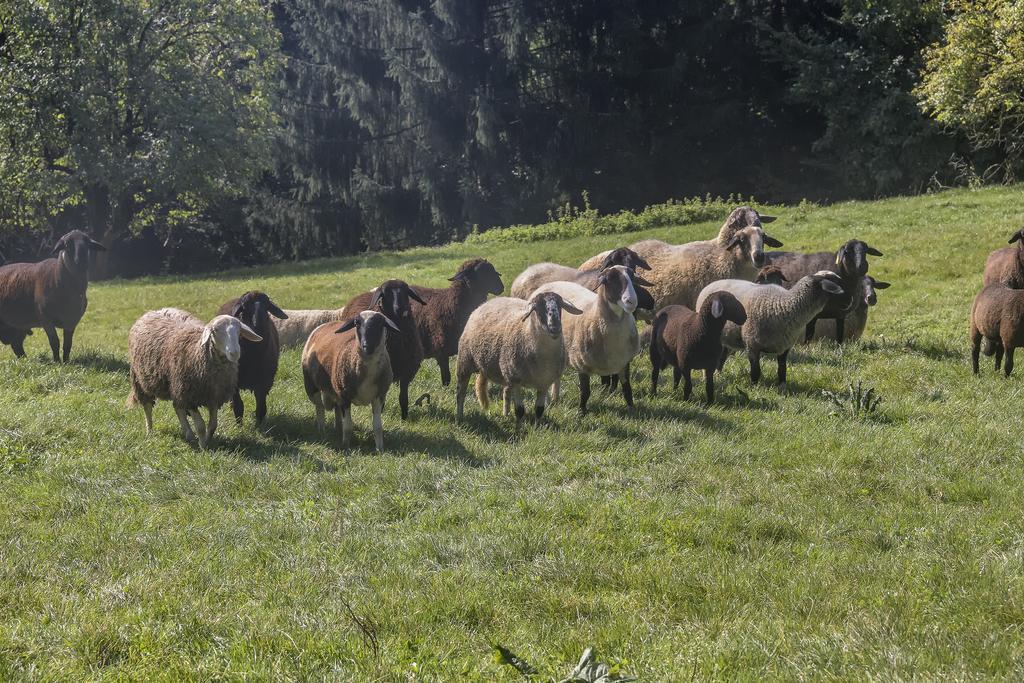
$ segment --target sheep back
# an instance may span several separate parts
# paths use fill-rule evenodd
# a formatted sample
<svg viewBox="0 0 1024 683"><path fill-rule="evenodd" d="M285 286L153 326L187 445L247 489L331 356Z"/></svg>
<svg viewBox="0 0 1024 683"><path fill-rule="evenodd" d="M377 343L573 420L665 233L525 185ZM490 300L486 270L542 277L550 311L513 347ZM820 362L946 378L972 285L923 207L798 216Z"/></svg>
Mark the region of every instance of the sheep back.
<svg viewBox="0 0 1024 683"><path fill-rule="evenodd" d="M991 284L1000 283L1014 289L1024 289L1024 253L1022 247L1015 245L1005 247L992 251L987 258L983 276L983 284L986 286Z"/></svg>
<svg viewBox="0 0 1024 683"><path fill-rule="evenodd" d="M273 319L273 323L278 333L279 344L285 348L289 348L304 345L314 329L325 323L341 320L342 309L312 309L304 310L300 309L292 310L284 309L288 319Z"/></svg>
<svg viewBox="0 0 1024 683"><path fill-rule="evenodd" d="M11 327L26 330L37 327L75 328L87 309L87 276L83 273L75 273L66 265L63 254L59 257L46 259L37 263L14 263L0 267L0 321Z"/></svg>

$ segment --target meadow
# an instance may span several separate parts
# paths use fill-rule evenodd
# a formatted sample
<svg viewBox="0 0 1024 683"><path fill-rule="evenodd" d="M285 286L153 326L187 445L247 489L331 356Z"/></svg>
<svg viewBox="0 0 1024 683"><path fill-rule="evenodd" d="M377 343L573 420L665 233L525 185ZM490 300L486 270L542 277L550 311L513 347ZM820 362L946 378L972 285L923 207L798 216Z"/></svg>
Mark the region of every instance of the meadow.
<svg viewBox="0 0 1024 683"><path fill-rule="evenodd" d="M226 405L212 451L195 451L183 442L169 404L157 404L155 435L146 437L141 410L127 410L127 330L141 312L173 304L208 319L224 301L254 287L265 290L283 308L332 307L390 277L441 287L463 259L486 255L509 284L526 265L546 259L575 265L600 250L652 236L679 243L714 235L724 217L620 235L589 235L544 241L492 240L186 277L93 283L70 366L54 365L41 330L27 340L28 360L0 350L0 678L184 680L188 679L519 680L523 675L494 654L500 644L536 668L535 680L561 679L589 645L617 671L644 679L1024 677L1024 506L1021 372L1006 380L987 362L974 378L968 361L967 318L987 254L1022 224L1020 186L827 206L770 207L780 217L768 230L793 250L831 250L855 236L882 250L870 273L894 285L880 294L862 341L844 346L820 342L791 353L788 394L774 387L775 363L765 362L766 384L751 387L744 358L728 361L712 408L664 389L651 400L646 355L633 361L636 411L596 390L585 418L578 415L575 381L567 381L546 425L517 430L494 403L485 415L470 397L464 424L454 423L454 389L442 389L436 365L427 361L409 393L432 397L401 423L395 388L387 399L384 454L373 453L368 408L355 409L356 449L341 453L335 433L319 436L302 385L298 349L284 353L264 432L253 427L251 394L244 426L236 428ZM860 381L883 398L874 413L825 396Z"/></svg>

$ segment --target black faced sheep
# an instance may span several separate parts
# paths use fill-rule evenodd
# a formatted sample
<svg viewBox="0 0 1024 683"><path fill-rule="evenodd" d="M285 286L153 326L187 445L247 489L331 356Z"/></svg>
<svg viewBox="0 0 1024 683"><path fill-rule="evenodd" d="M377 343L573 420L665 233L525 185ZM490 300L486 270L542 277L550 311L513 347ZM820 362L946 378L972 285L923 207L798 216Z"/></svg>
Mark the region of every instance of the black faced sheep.
<svg viewBox="0 0 1024 683"><path fill-rule="evenodd" d="M649 348L649 356L652 364L651 389L652 396L656 395L659 371L669 365L674 368L673 389L677 387L681 378L685 379L684 400L689 399L692 389L691 371L704 370L707 404L714 402L714 373L718 366L723 353L722 332L727 321L742 326L746 321L746 314L743 307L733 295L723 290L707 296L698 312L684 306L672 305L657 311L653 325L652 338Z"/></svg>
<svg viewBox="0 0 1024 683"><path fill-rule="evenodd" d="M413 286L413 290L426 304L414 310L414 316L419 332L425 358L434 358L438 364L443 385L448 386L451 380L449 358L457 353L459 339L471 313L486 300L489 294L500 294L504 288L500 275L486 259L471 259L462 264L454 276L448 279L452 284L447 288L441 289Z"/></svg>
<svg viewBox="0 0 1024 683"><path fill-rule="evenodd" d="M288 317L264 292L250 291L237 298L227 302L218 309L218 315L230 315L240 320L263 338L257 342L242 338L236 390L232 399L232 408L237 423L241 425L245 406L239 393L243 390L253 391L256 404L255 420L257 425L262 425L267 414L267 397L274 383L279 362L280 350L277 330L270 316L283 320Z"/></svg>
<svg viewBox="0 0 1024 683"><path fill-rule="evenodd" d="M482 409L488 407L487 386L489 381L502 385L515 406L516 422L520 423L525 413L522 392L524 388L537 390L535 414L538 420L543 416L548 391L561 375L566 365L566 355L562 335L561 310L577 316L582 312L555 293L545 292L534 295L530 301L507 297L499 297L486 302L472 313L460 340L457 367L457 419L462 419L468 383L472 374L477 372L476 395Z"/></svg>
<svg viewBox="0 0 1024 683"><path fill-rule="evenodd" d="M326 323L314 330L305 344L302 357L302 366L305 390L316 411L317 428L323 433L325 426L325 409L334 409L335 425L342 437L342 448L349 448L353 427L351 413L352 405L370 405L372 409L373 428L376 451L383 451L382 411L387 392L392 382L392 373L384 337L391 332L399 334L399 327L378 311L364 311L346 321Z"/></svg>
<svg viewBox="0 0 1024 683"><path fill-rule="evenodd" d="M890 283L876 280L871 275L865 275L860 281L854 307L847 315L844 321L844 334L843 341L850 341L859 339L863 334L868 320L869 308L875 306L877 302L877 290L882 290L890 287ZM836 339L835 320L827 319L821 319L816 323L814 339Z"/></svg>
<svg viewBox="0 0 1024 683"><path fill-rule="evenodd" d="M394 381L399 383L399 403L402 420L407 419L409 402L408 393L409 385L416 375L424 358L423 348L414 317L411 302L416 302L419 306L426 303L405 281L395 279L386 281L373 290L356 296L343 309L340 320L349 320L363 310L378 310L398 326L401 333L388 335L386 343Z"/></svg>
<svg viewBox="0 0 1024 683"><path fill-rule="evenodd" d="M80 231L74 230L61 237L53 249L54 257L37 263L14 263L0 267L0 341L11 345L17 357L24 356L23 339L33 327L42 327L47 334L54 360L60 361L60 342L56 330L63 329L63 361L67 362L70 356L74 332L86 309L89 257L92 252L106 250L103 246Z"/></svg>
<svg viewBox="0 0 1024 683"><path fill-rule="evenodd" d="M135 322L129 333L129 349L131 389L127 405L141 405L144 409L148 434L152 431L152 410L157 399L171 401L178 416L184 438L191 444L197 440L188 422L189 415L195 422L199 446L206 449L216 429L218 409L234 395L237 379L239 358L241 354L240 337L257 342L262 338L238 319L228 315L219 315L205 325L197 317L178 309L168 308L146 313ZM205 425L199 410L202 406L209 410L209 423Z"/></svg>
<svg viewBox="0 0 1024 683"><path fill-rule="evenodd" d="M1016 246L1004 247L991 252L987 259L984 271L983 280L984 285L1000 283L1014 289L1024 289L1024 227L1012 234L1009 240L1010 245L1017 242Z"/></svg>

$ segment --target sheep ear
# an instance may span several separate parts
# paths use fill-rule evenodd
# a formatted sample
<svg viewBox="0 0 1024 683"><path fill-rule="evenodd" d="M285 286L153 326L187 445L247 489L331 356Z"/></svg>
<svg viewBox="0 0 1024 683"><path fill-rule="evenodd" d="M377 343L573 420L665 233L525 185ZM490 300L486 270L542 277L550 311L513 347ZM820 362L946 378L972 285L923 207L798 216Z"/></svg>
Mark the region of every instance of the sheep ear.
<svg viewBox="0 0 1024 683"><path fill-rule="evenodd" d="M654 286L654 283L650 282L643 278L633 272L631 278L634 285L638 284L642 286Z"/></svg>
<svg viewBox="0 0 1024 683"><path fill-rule="evenodd" d="M742 234L737 234L732 237L725 247L727 250L732 249L741 244L742 238Z"/></svg>
<svg viewBox="0 0 1024 683"><path fill-rule="evenodd" d="M1022 236L1022 231L1017 231L1019 232L1014 233L1008 241L1009 243L1013 243L1018 241L1021 240Z"/></svg>
<svg viewBox="0 0 1024 683"><path fill-rule="evenodd" d="M55 245L52 251L52 255L57 256L62 250L66 248L66 244L64 238L61 238Z"/></svg>
<svg viewBox="0 0 1024 683"><path fill-rule="evenodd" d="M763 234L763 243L768 246L775 248L779 248L783 246L783 243L777 239L766 234Z"/></svg>
<svg viewBox="0 0 1024 683"><path fill-rule="evenodd" d="M883 256L882 252L872 247L866 245L866 249L865 250L867 254L874 256L879 257Z"/></svg>
<svg viewBox="0 0 1024 683"><path fill-rule="evenodd" d="M721 318L724 312L724 308L720 300L721 299L713 299L711 306L711 313L714 318Z"/></svg>
<svg viewBox="0 0 1024 683"><path fill-rule="evenodd" d="M779 274L779 278L781 282L789 282L788 278L784 277L786 276L780 272Z"/></svg>
<svg viewBox="0 0 1024 683"><path fill-rule="evenodd" d="M644 258L637 257L636 266L641 269L648 270L652 270L651 266L648 263Z"/></svg>
<svg viewBox="0 0 1024 683"><path fill-rule="evenodd" d="M406 284L405 287L407 295L410 299L419 303L422 305L426 305L426 302L417 294L413 288Z"/></svg>
<svg viewBox="0 0 1024 683"><path fill-rule="evenodd" d="M525 313L520 317L520 322L526 321L533 314L538 311L536 307L531 301L529 306Z"/></svg>
<svg viewBox="0 0 1024 683"><path fill-rule="evenodd" d="M601 263L599 267L600 270L616 265L612 262L612 258L616 250L612 250L605 256Z"/></svg>
<svg viewBox="0 0 1024 683"><path fill-rule="evenodd" d="M369 303L367 307L368 311L374 309L379 303L382 296L382 290L379 286L371 290L372 295Z"/></svg>
<svg viewBox="0 0 1024 683"><path fill-rule="evenodd" d="M254 342L261 342L263 338L243 322L239 321L240 329L240 336Z"/></svg>
<svg viewBox="0 0 1024 683"><path fill-rule="evenodd" d="M846 255L847 249L847 244L843 244L837 252L835 263L837 265L839 265Z"/></svg>
<svg viewBox="0 0 1024 683"><path fill-rule="evenodd" d="M241 302L239 302L232 311L231 316L240 319L244 309L244 304Z"/></svg>
<svg viewBox="0 0 1024 683"><path fill-rule="evenodd" d="M831 280L829 279L821 279L821 285L823 290L831 294L837 294L835 295L843 294L844 292L843 288Z"/></svg>
<svg viewBox="0 0 1024 683"><path fill-rule="evenodd" d="M209 327L204 327L204 329L201 338L201 345L205 346L209 344L212 340L213 336L212 331Z"/></svg>
<svg viewBox="0 0 1024 683"><path fill-rule="evenodd" d="M107 248L97 241L93 240L94 239L89 239L87 244L91 250L96 251L107 251Z"/></svg>
<svg viewBox="0 0 1024 683"><path fill-rule="evenodd" d="M559 304L561 309L562 309L568 313L575 315L583 314L583 311L570 303L565 301L564 299L560 299Z"/></svg>
<svg viewBox="0 0 1024 683"><path fill-rule="evenodd" d="M394 331L401 333L401 329L391 319L386 316L382 315L383 318L386 325Z"/></svg>
<svg viewBox="0 0 1024 683"><path fill-rule="evenodd" d="M268 298L267 301L267 309L270 314L279 319L288 319L288 317L281 308L278 307L273 301Z"/></svg>
<svg viewBox="0 0 1024 683"><path fill-rule="evenodd" d="M463 272L456 273L456 274L447 280L453 282L460 281L466 279L466 274L463 270Z"/></svg>
<svg viewBox="0 0 1024 683"><path fill-rule="evenodd" d="M891 284L887 282L879 281L875 280L872 286L876 289L885 289L890 288Z"/></svg>
<svg viewBox="0 0 1024 683"><path fill-rule="evenodd" d="M769 215L759 214L759 218L762 223L770 223L776 221L777 217Z"/></svg>
<svg viewBox="0 0 1024 683"><path fill-rule="evenodd" d="M358 324L359 318L353 318L343 324L337 329L335 330L335 334L342 333L352 329Z"/></svg>

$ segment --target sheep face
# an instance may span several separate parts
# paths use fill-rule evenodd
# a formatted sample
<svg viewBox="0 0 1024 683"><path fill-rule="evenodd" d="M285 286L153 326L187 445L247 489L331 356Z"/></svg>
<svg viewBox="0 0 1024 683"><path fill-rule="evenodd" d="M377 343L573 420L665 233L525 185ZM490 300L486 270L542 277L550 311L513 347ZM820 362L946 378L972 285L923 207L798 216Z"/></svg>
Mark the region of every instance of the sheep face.
<svg viewBox="0 0 1024 683"><path fill-rule="evenodd" d="M890 287L890 283L876 280L870 276L864 276L861 282L864 302L869 306L876 306L877 300L876 289L886 289Z"/></svg>
<svg viewBox="0 0 1024 683"><path fill-rule="evenodd" d="M620 306L625 312L632 313L637 309L638 298L629 269L623 266L614 266L604 270L598 281L598 289L603 290L603 295L607 301Z"/></svg>
<svg viewBox="0 0 1024 683"><path fill-rule="evenodd" d="M267 316L271 315L279 319L287 319L288 317L265 293L258 291L249 291L240 298L232 314L232 315L254 330L263 328L269 321Z"/></svg>
<svg viewBox="0 0 1024 683"><path fill-rule="evenodd" d="M725 291L716 291L708 299L705 305L710 307L710 313L713 318L733 323L739 326L743 325L747 319L747 315L743 306L733 294Z"/></svg>
<svg viewBox="0 0 1024 683"><path fill-rule="evenodd" d="M753 225L742 229L735 234L726 245L726 249L740 249L745 256L750 259L754 267L759 269L765 265L764 245L777 248L783 246L782 242L764 233L763 229L758 225Z"/></svg>
<svg viewBox="0 0 1024 683"><path fill-rule="evenodd" d="M378 350L385 338L386 327L396 333L400 333L398 326L383 314L379 312L366 310L351 319L340 326L334 333L342 333L355 328L360 353L364 355L372 355Z"/></svg>
<svg viewBox="0 0 1024 683"><path fill-rule="evenodd" d="M83 231L73 230L64 235L55 245L52 252L54 256L63 257L67 263L77 270L85 270L88 266L90 253L97 251L107 251L103 245L88 237Z"/></svg>
<svg viewBox="0 0 1024 683"><path fill-rule="evenodd" d="M412 318L412 309L410 301L414 301L425 306L425 301L406 283L402 280L392 279L384 282L374 290L369 306L370 309L378 309L389 319L394 321Z"/></svg>
<svg viewBox="0 0 1024 683"><path fill-rule="evenodd" d="M753 226L762 227L764 223L770 223L777 219L774 216L762 215L752 208L748 206L742 206L733 210L725 221L725 225L731 228L740 228L748 226Z"/></svg>
<svg viewBox="0 0 1024 683"><path fill-rule="evenodd" d="M464 263L456 274L448 280L455 282L466 282L475 289L479 289L493 295L502 294L504 287L499 274L491 263L485 259L474 259Z"/></svg>
<svg viewBox="0 0 1024 683"><path fill-rule="evenodd" d="M647 270L651 270L650 265L641 256L631 249L627 247L621 247L609 252L600 266L600 270L616 265L622 265L634 271L638 269Z"/></svg>
<svg viewBox="0 0 1024 683"><path fill-rule="evenodd" d="M529 307L521 319L525 321L532 315L536 314L543 329L553 338L558 338L562 333L561 316L562 310L577 316L583 312L571 304L563 300L559 294L552 292L544 292L534 296L529 303Z"/></svg>
<svg viewBox="0 0 1024 683"><path fill-rule="evenodd" d="M237 362L241 354L240 337L255 342L261 342L263 338L245 324L233 316L219 315L210 321L204 328L201 341L204 346L212 346L215 352L231 362Z"/></svg>
<svg viewBox="0 0 1024 683"><path fill-rule="evenodd" d="M850 240L841 246L837 252L836 263L843 273L857 277L862 277L868 273L867 255L882 257L881 252L860 240Z"/></svg>
<svg viewBox="0 0 1024 683"><path fill-rule="evenodd" d="M755 280L756 284L771 284L780 285L788 281L783 272L778 266L772 265L767 265L760 270Z"/></svg>

